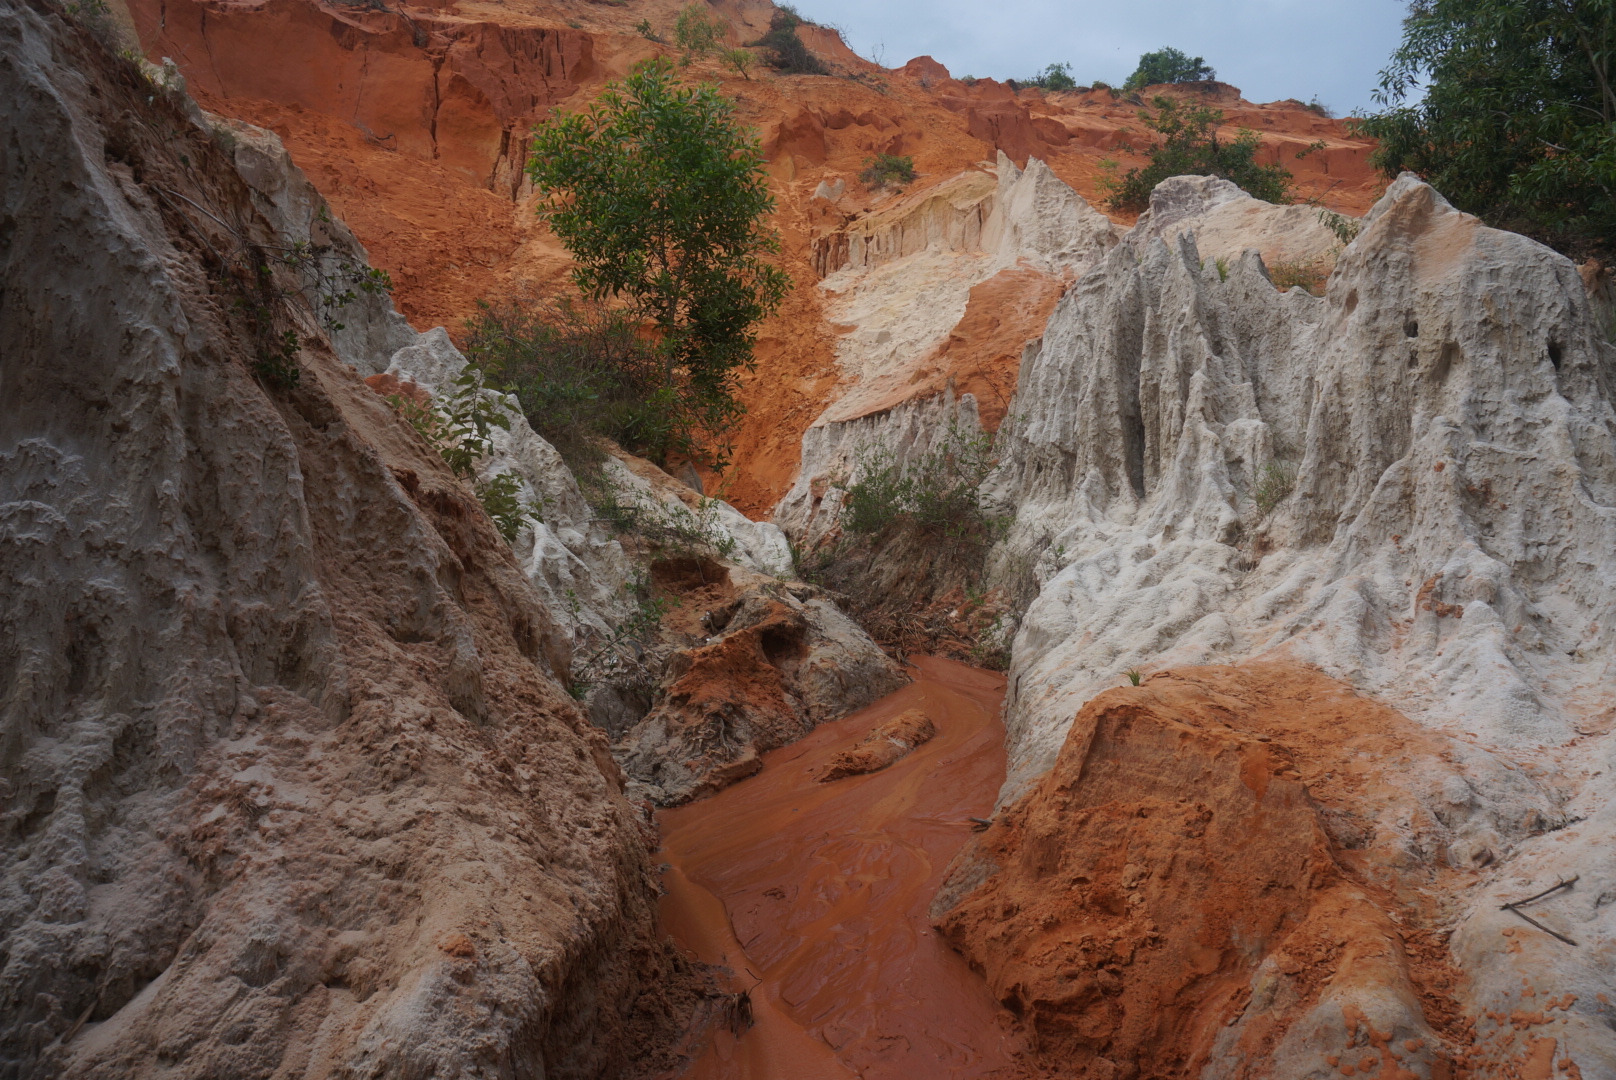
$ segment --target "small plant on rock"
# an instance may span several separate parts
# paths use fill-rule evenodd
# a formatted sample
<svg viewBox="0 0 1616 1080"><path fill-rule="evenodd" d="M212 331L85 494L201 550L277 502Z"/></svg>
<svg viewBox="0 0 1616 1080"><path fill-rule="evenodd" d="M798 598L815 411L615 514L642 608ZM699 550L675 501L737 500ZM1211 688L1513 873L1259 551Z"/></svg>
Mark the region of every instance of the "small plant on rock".
<svg viewBox="0 0 1616 1080"><path fill-rule="evenodd" d="M1143 673L1137 668L1131 668L1126 670L1122 673L1130 682L1131 686L1139 686L1143 677Z"/></svg>
<svg viewBox="0 0 1616 1080"><path fill-rule="evenodd" d="M1255 131L1241 130L1233 140L1221 140L1216 130L1223 120L1223 111L1206 106L1188 105L1160 95L1154 99L1155 113L1140 111L1140 121L1163 138L1152 151L1146 167L1133 169L1120 179L1114 175L1101 177L1098 184L1106 196L1106 205L1115 211L1138 212L1146 209L1156 185L1172 176L1189 175L1218 176L1231 181L1253 196L1273 203L1289 203L1292 174L1280 165L1260 165L1254 160L1261 141Z"/></svg>
<svg viewBox="0 0 1616 1080"><path fill-rule="evenodd" d="M1351 244L1361 232L1362 222L1358 220L1321 207L1318 213L1318 220L1338 238L1343 245Z"/></svg>
<svg viewBox="0 0 1616 1080"><path fill-rule="evenodd" d="M871 188L887 186L901 187L912 182L917 178L912 157L887 154L879 154L872 158L866 160L866 166L860 173L860 180Z"/></svg>
<svg viewBox="0 0 1616 1080"><path fill-rule="evenodd" d="M1271 462L1263 466L1253 493L1253 499L1261 515L1266 516L1294 490L1296 476L1294 468L1287 463L1279 462Z"/></svg>
<svg viewBox="0 0 1616 1080"><path fill-rule="evenodd" d="M1322 256L1307 260L1276 262L1269 270L1269 276L1276 288L1283 292L1295 287L1300 287L1313 296L1322 296L1331 270L1328 257Z"/></svg>

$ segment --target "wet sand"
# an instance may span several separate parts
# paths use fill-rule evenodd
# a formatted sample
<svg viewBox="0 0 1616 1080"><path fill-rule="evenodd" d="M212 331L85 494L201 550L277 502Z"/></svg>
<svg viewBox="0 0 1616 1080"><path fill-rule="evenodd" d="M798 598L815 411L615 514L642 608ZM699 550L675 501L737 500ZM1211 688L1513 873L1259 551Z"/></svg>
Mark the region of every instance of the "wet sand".
<svg viewBox="0 0 1616 1080"><path fill-rule="evenodd" d="M662 927L690 952L732 971L731 990L749 989L756 1023L738 1039L720 1026L686 1076L692 1080L795 1080L1018 1077L1019 1038L980 978L931 930L926 911L949 861L970 835L969 816L987 817L1005 772L1002 726L998 719L1004 676L945 660L917 657L914 684L765 757L763 771L709 799L661 814L666 895L661 904ZM915 706L927 712L938 735L884 771L819 784L813 774L875 726Z"/></svg>

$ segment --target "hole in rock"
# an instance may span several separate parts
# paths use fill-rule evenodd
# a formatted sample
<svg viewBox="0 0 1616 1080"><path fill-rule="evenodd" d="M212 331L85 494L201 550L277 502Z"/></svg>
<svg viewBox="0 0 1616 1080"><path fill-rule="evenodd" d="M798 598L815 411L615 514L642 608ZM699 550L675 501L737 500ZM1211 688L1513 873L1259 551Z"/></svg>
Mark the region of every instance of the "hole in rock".
<svg viewBox="0 0 1616 1080"><path fill-rule="evenodd" d="M1358 295L1355 289L1347 295L1344 306L1345 314L1350 316L1355 311L1358 300Z"/></svg>
<svg viewBox="0 0 1616 1080"><path fill-rule="evenodd" d="M1453 342L1447 342L1443 347L1439 358L1432 372L1432 379L1440 386L1445 385L1455 362L1459 362L1463 360L1462 348Z"/></svg>
<svg viewBox="0 0 1616 1080"><path fill-rule="evenodd" d="M779 668L801 660L807 656L808 649L802 629L798 627L777 626L765 628L760 636L760 645L769 663L774 667Z"/></svg>
<svg viewBox="0 0 1616 1080"><path fill-rule="evenodd" d="M1403 329L1405 336L1409 338L1413 338L1418 336L1418 322L1412 318L1410 318L1405 321Z"/></svg>
<svg viewBox="0 0 1616 1080"><path fill-rule="evenodd" d="M729 571L713 559L702 556L683 556L655 561L651 567L651 577L653 585L674 592L685 592L716 584L720 585L729 584Z"/></svg>
<svg viewBox="0 0 1616 1080"><path fill-rule="evenodd" d="M1551 340L1548 344L1547 350L1548 357L1551 363L1556 370L1560 368L1563 356L1562 351L1562 347L1559 342Z"/></svg>

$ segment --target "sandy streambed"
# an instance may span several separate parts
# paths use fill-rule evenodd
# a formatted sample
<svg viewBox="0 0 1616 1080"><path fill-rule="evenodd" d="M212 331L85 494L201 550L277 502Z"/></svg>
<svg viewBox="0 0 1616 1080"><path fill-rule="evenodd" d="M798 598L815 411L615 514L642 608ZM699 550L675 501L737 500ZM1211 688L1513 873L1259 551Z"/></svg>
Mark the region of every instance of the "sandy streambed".
<svg viewBox="0 0 1616 1080"><path fill-rule="evenodd" d="M1018 1076L1019 1039L982 981L931 929L926 912L949 860L970 835L970 816L987 817L1006 770L999 713L1004 677L943 659L917 658L913 684L766 757L763 771L709 799L661 814L666 893L661 906L663 928L703 960L730 969L732 990L749 990L755 1025L738 1038L720 1026L687 1076L703 1080ZM883 771L821 783L815 780L826 764L877 726L918 707L936 726L937 735Z"/></svg>

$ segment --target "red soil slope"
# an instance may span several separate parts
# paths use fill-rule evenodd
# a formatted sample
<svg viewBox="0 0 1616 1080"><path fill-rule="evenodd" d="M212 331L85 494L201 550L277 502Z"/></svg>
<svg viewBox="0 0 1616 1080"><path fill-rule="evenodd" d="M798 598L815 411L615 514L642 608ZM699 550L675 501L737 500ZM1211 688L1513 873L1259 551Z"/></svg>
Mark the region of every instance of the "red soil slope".
<svg viewBox="0 0 1616 1080"><path fill-rule="evenodd" d="M1304 665L1282 661L1175 670L1099 695L1079 712L1055 768L957 859L933 909L938 927L986 977L995 994L1021 1016L1045 1061L1076 1077L1190 1077L1213 1059L1226 1076L1288 1075L1273 1055L1291 1030L1316 1030L1309 1048L1343 1075L1475 1077L1530 1075L1538 1040L1573 997L1541 986L1549 1009L1517 1016L1506 1040L1481 1040L1451 999L1455 982L1434 896L1474 879L1477 871L1418 855L1437 848L1441 825L1409 792L1411 774L1453 771L1451 745L1401 715ZM1365 1016L1366 1003L1391 994L1406 1003L1404 1027Z"/></svg>
<svg viewBox="0 0 1616 1080"><path fill-rule="evenodd" d="M148 54L174 58L205 108L276 130L304 170L395 280L398 305L419 329L442 324L456 334L478 299L554 288L565 278L567 255L535 220L522 174L529 129L553 110L582 108L604 83L650 55L673 52L634 30L642 19L669 38L678 0L638 0L619 6L571 0L481 0L375 9L311 0L130 0L135 24ZM1020 164L1035 155L1092 201L1107 157L1127 166L1142 160L1125 142L1140 131L1136 107L1108 93L1016 93L992 79L965 85L927 57L890 71L855 57L832 31L803 27L802 36L839 77L735 75L712 60L696 60L691 75L719 82L762 137L779 203L776 219L797 290L761 335L758 370L743 391L750 415L737 439L737 466L727 496L744 510L763 513L793 477L801 433L822 409L837 371L812 264L813 241L890 195L864 190L856 175L874 152L912 155L924 186L1004 151ZM1191 92L1225 109L1229 124L1249 126L1263 135L1263 159L1283 162L1297 174L1300 194L1360 214L1380 189L1367 163L1368 145L1295 102L1253 106L1230 87L1210 84ZM730 22L730 44L756 40L775 9L767 0L719 0L712 9ZM811 194L827 178L845 179L849 195L833 208ZM1326 147L1298 162L1293 155L1318 139Z"/></svg>

